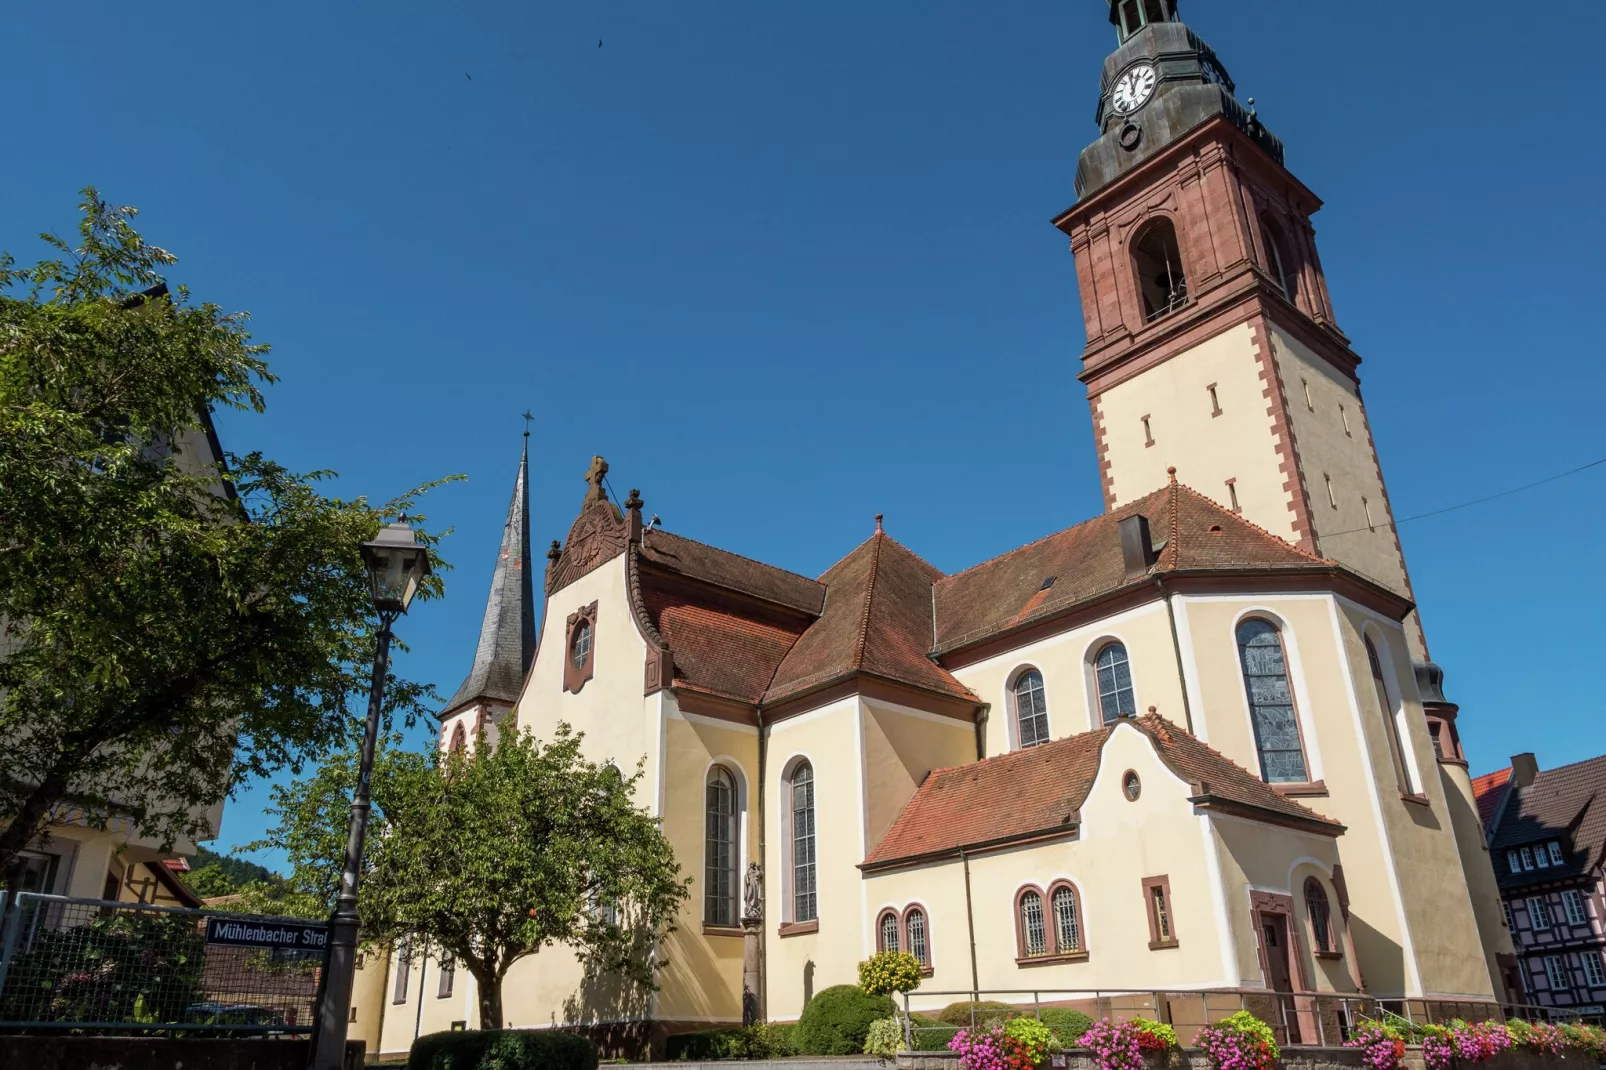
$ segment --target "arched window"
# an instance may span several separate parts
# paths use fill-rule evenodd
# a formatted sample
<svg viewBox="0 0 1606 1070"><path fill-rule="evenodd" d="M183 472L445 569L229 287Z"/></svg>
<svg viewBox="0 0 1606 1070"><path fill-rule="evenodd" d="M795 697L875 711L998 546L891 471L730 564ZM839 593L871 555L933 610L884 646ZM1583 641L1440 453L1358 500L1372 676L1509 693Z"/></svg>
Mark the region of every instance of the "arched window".
<svg viewBox="0 0 1606 1070"><path fill-rule="evenodd" d="M1305 782L1308 778L1300 731L1280 633L1274 625L1263 619L1250 618L1238 625L1237 636L1243 674L1263 780L1269 783Z"/></svg>
<svg viewBox="0 0 1606 1070"><path fill-rule="evenodd" d="M900 949L899 944L899 919L897 913L889 909L881 915L878 927L878 950L886 952L896 952Z"/></svg>
<svg viewBox="0 0 1606 1070"><path fill-rule="evenodd" d="M1266 252L1268 272L1291 303L1298 300L1298 279L1297 266L1281 228L1271 219L1263 217L1261 222L1262 230L1262 239Z"/></svg>
<svg viewBox="0 0 1606 1070"><path fill-rule="evenodd" d="M1330 903L1325 890L1319 881L1314 877L1308 877L1304 885L1304 892L1312 933L1313 947L1317 953L1331 953L1337 950L1332 924Z"/></svg>
<svg viewBox="0 0 1606 1070"><path fill-rule="evenodd" d="M913 955L923 967L930 968L927 925L926 915L920 907L910 907L906 912L904 919L904 926L907 946L906 950Z"/></svg>
<svg viewBox="0 0 1606 1070"><path fill-rule="evenodd" d="M569 656L572 664L578 671L586 666L590 653L592 641L591 624L587 621L581 620L574 627L571 638Z"/></svg>
<svg viewBox="0 0 1606 1070"><path fill-rule="evenodd" d="M466 743L466 734L462 720L458 721L451 734L449 748L450 752L459 753L465 749Z"/></svg>
<svg viewBox="0 0 1606 1070"><path fill-rule="evenodd" d="M1042 895L1034 889L1028 889L1019 896L1018 905L1020 934L1021 956L1027 958L1044 956L1049 953L1048 933L1045 922Z"/></svg>
<svg viewBox="0 0 1606 1070"><path fill-rule="evenodd" d="M1393 704L1390 700L1379 655L1370 637L1363 637L1372 677L1391 752L1391 757L1400 791L1410 793L1415 790L1408 772L1401 738Z"/></svg>
<svg viewBox="0 0 1606 1070"><path fill-rule="evenodd" d="M1129 662L1124 645L1118 642L1111 642L1100 650L1095 660L1095 671L1100 711L1103 723L1107 725L1120 718L1136 716L1136 707L1132 686Z"/></svg>
<svg viewBox="0 0 1606 1070"><path fill-rule="evenodd" d="M1188 300L1187 284L1175 228L1170 220L1162 217L1152 220L1143 230L1133 246L1133 258L1141 295L1145 320L1153 321L1186 305Z"/></svg>
<svg viewBox="0 0 1606 1070"><path fill-rule="evenodd" d="M1036 669L1028 669L1017 678L1013 688L1013 695L1017 724L1018 745L1024 748L1048 741L1049 731L1043 678Z"/></svg>
<svg viewBox="0 0 1606 1070"><path fill-rule="evenodd" d="M791 774L789 786L790 798L790 834L793 922L800 923L817 919L816 851L814 791L814 780L811 767L807 761L798 764Z"/></svg>
<svg viewBox="0 0 1606 1070"><path fill-rule="evenodd" d="M1051 890L1051 904L1054 917L1055 950L1058 955L1070 954L1083 951L1079 902L1075 889L1067 883L1060 883Z"/></svg>
<svg viewBox="0 0 1606 1070"><path fill-rule="evenodd" d="M705 922L710 925L731 926L737 925L736 910L738 816L736 783L730 772L717 764L709 770L705 795Z"/></svg>

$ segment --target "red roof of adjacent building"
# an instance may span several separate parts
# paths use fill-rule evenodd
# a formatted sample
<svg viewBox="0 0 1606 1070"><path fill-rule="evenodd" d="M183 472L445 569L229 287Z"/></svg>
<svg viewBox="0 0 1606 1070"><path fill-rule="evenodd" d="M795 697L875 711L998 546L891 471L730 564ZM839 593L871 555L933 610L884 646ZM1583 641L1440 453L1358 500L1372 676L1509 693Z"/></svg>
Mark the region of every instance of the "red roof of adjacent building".
<svg viewBox="0 0 1606 1070"><path fill-rule="evenodd" d="M1343 826L1285 797L1175 724L1153 714L965 765L935 770L929 775L864 862L866 868L880 868L955 854L959 851L1071 833L1079 822L1081 809L1099 772L1103 745L1122 723L1134 726L1148 738L1167 767L1193 787L1196 804L1269 821L1294 824L1329 836L1343 832Z"/></svg>
<svg viewBox="0 0 1606 1070"><path fill-rule="evenodd" d="M1506 786L1512 776L1512 768L1507 768L1478 776L1472 780L1472 786L1482 824L1486 832L1492 831L1492 825Z"/></svg>

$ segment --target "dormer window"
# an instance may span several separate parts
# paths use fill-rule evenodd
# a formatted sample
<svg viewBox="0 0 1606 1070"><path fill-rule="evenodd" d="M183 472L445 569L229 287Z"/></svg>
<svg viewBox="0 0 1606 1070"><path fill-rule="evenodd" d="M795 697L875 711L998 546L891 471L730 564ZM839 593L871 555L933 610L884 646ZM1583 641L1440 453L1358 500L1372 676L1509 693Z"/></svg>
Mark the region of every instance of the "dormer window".
<svg viewBox="0 0 1606 1070"><path fill-rule="evenodd" d="M1169 219L1162 217L1153 220L1142 230L1133 245L1133 261L1138 280L1145 320L1151 322L1185 306L1188 300L1187 283L1175 228Z"/></svg>
<svg viewBox="0 0 1606 1070"><path fill-rule="evenodd" d="M1111 21L1117 26L1119 38L1123 44L1148 24L1174 21L1176 16L1176 0L1120 0L1112 6Z"/></svg>

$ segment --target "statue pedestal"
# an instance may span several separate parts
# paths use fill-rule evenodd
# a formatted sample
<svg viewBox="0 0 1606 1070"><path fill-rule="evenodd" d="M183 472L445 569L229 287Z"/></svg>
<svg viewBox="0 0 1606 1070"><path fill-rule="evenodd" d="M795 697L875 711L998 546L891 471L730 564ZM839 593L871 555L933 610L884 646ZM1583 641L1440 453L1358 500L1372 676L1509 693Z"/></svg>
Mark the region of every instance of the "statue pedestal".
<svg viewBox="0 0 1606 1070"><path fill-rule="evenodd" d="M741 921L744 937L742 996L742 1020L745 1027L766 1020L763 1006L761 972L761 952L762 918L744 917Z"/></svg>

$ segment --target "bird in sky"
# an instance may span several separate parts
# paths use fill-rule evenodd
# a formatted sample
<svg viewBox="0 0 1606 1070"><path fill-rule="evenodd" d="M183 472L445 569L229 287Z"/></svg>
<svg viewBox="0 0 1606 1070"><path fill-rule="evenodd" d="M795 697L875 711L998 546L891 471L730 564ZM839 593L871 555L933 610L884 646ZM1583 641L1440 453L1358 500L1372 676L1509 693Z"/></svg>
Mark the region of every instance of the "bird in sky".
<svg viewBox="0 0 1606 1070"><path fill-rule="evenodd" d="M471 81L472 81L472 79L468 72L465 72L465 78Z"/></svg>
<svg viewBox="0 0 1606 1070"><path fill-rule="evenodd" d="M603 40L599 38L598 45L598 47L600 50L603 46Z"/></svg>

